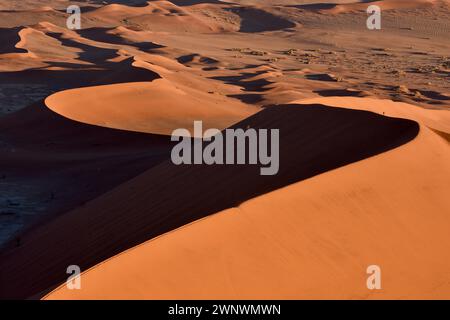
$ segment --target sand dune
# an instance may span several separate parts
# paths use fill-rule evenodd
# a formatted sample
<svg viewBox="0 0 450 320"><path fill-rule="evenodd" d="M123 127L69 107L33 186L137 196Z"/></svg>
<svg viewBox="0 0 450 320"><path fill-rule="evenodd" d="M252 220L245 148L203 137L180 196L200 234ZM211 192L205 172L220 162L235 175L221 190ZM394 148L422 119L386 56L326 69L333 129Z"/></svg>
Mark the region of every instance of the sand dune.
<svg viewBox="0 0 450 320"><path fill-rule="evenodd" d="M46 299L212 299L296 299L300 298L359 299L382 299L449 298L449 260L450 245L447 236L450 220L447 214L450 208L447 198L450 187L448 182L450 153L447 142L423 125L417 138L404 146L388 152L309 179L247 201L233 208L196 222L125 252L89 270L82 275L83 290L71 291L62 286L48 295ZM342 98L336 101L325 99L321 102L337 105L347 102L356 108L382 110L386 107L405 107L404 105L364 99ZM365 289L366 267L373 264L381 265L384 274L383 290L372 294Z"/></svg>
<svg viewBox="0 0 450 320"><path fill-rule="evenodd" d="M450 112L447 110L433 110L433 111L411 106L401 102L395 102L388 100L379 100L371 98L345 97L333 97L329 98L321 98L297 100L292 102L293 103L309 104L314 103L320 103L325 105L351 109L365 110L391 117L395 117L413 120L424 126L448 133L450 133Z"/></svg>
<svg viewBox="0 0 450 320"><path fill-rule="evenodd" d="M191 130L193 122L197 120L203 120L205 129L214 128L224 129L256 112L255 108L230 99L226 99L191 89L187 87L177 87L165 79L157 79L148 83L131 83L79 89L57 93L46 99L46 103L50 109L68 118L85 123L120 129L142 132L170 135L176 128L186 128ZM83 108L86 104L90 108Z"/></svg>
<svg viewBox="0 0 450 320"><path fill-rule="evenodd" d="M222 210L237 206L247 200L293 183L396 147L414 138L418 130L417 125L411 121L384 117L366 112L329 108L318 105L304 106L289 106L268 108L241 122L236 127L271 128L280 128L280 157L283 161L278 176L259 176L259 166L176 166L169 160L77 210L70 212L23 236L21 247L12 247L1 256L0 263L1 274L9 279L10 287L2 287L1 296L21 297L37 294L61 281L64 275L56 272L70 261L76 260L85 269L126 249L193 221ZM34 286L30 285L20 274L33 272ZM28 264L28 259L38 260L43 263ZM45 245L50 241L55 245ZM36 266L45 266L45 270Z"/></svg>
<svg viewBox="0 0 450 320"><path fill-rule="evenodd" d="M386 299L449 298L449 205L450 65L450 4L449 0L379 1L345 0L180 0L166 1L120 0L100 1L0 0L0 298L64 299L127 298L232 298L237 299L310 298ZM280 128L280 170L277 176L260 176L260 166L174 166L170 159L172 129L192 129L193 120L203 120L205 128ZM67 291L64 286L67 265L79 264L83 271L83 291ZM370 263L382 266L383 290L375 293L366 289L366 268ZM382 30L368 31L366 9L371 3L383 7ZM82 7L82 30L68 30L66 7L74 3Z"/></svg>
<svg viewBox="0 0 450 320"><path fill-rule="evenodd" d="M20 34L23 30L24 29L15 28L9 29L11 28L2 28L0 31L1 38L5 40L4 41L1 46L0 49L0 54L11 53L23 53L27 51L22 49L20 44L23 42L21 35Z"/></svg>
<svg viewBox="0 0 450 320"><path fill-rule="evenodd" d="M153 1L147 3L146 7L130 7L126 5L116 4L107 5L87 13L88 19L94 19L102 21L112 24L117 21L125 19L131 24L135 24L143 26L147 29L154 31L173 32L216 32L228 30L230 31L234 28L232 24L227 28L212 18L178 6L169 1Z"/></svg>
<svg viewBox="0 0 450 320"><path fill-rule="evenodd" d="M2 143L0 147L2 154L0 162L2 168L2 212L10 212L9 224L2 224L2 232L0 238L0 247L9 242L14 245L20 238L16 233L75 208L145 171L167 158L170 153L170 141L164 136L135 133L92 126L69 120L49 110L43 103L39 102L20 111L1 118L0 123L2 130ZM11 207L4 207L3 203L9 201L16 203Z"/></svg>
<svg viewBox="0 0 450 320"><path fill-rule="evenodd" d="M426 8L435 5L440 0L419 0L413 1L391 0L386 0L382 1L373 1L368 4L375 5L379 6L382 10L396 10L401 9L422 8ZM337 5L333 8L328 10L323 10L324 12L328 12L333 14L353 11L354 10L365 11L369 5L365 2L361 1L357 3L341 4Z"/></svg>

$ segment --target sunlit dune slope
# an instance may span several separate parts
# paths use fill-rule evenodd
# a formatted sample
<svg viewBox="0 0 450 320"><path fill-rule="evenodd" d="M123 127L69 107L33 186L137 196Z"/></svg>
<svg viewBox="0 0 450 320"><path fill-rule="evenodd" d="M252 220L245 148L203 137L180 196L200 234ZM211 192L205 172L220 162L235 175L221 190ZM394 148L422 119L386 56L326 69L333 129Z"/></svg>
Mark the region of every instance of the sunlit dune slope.
<svg viewBox="0 0 450 320"><path fill-rule="evenodd" d="M423 125L443 132L450 133L450 110L429 110L416 106L401 102L395 102L388 100L383 100L371 98L347 97L323 97L317 98L298 100L293 101L292 103L306 104L319 103L329 106L360 110L364 110L391 117L395 117L413 120Z"/></svg>
<svg viewBox="0 0 450 320"><path fill-rule="evenodd" d="M395 0L384 0L380 1L375 1L368 3L365 1L360 1L359 3L341 4L330 10L331 13L339 13L346 12L354 10L366 10L369 5L375 5L379 6L383 10L394 10L416 8L426 8L431 6L440 1L441 0L417 0L413 1Z"/></svg>
<svg viewBox="0 0 450 320"><path fill-rule="evenodd" d="M143 298L170 299L265 299L284 298L329 299L449 298L450 243L447 236L450 223L448 196L450 184L447 178L450 173L450 151L448 142L425 126L421 126L420 134L412 142L390 151L311 178L247 201L238 206L183 227L123 253L94 267L82 275L82 290L67 290L63 285L45 298L52 299ZM383 101L339 98L339 100L323 99L321 102L336 105L351 104L353 108L374 109L380 113L386 108L401 109L404 105ZM368 265L380 265L382 272L382 291L369 291L366 286ZM429 118L439 117L439 112L428 110ZM319 136L305 138L316 144ZM353 130L353 139L358 139L360 132ZM366 148L375 141L367 140ZM299 152L309 152L302 146ZM339 152L339 148L333 148L332 152ZM298 166L308 165L299 161ZM367 130L377 130L366 126ZM323 127L315 133L323 132Z"/></svg>
<svg viewBox="0 0 450 320"><path fill-rule="evenodd" d="M449 149L450 123L448 78L450 74L449 40L450 0L210 0L114 0L108 1L0 0L0 187L0 298L64 299L125 298L189 299L200 298L450 298L449 211L450 172ZM204 128L280 129L280 169L276 176L260 176L260 165L175 166L170 159L172 130L180 128L192 129L193 121L202 119ZM84 271L81 291L66 291L67 266L77 264ZM366 289L366 267L374 263L382 268L382 292ZM66 8L71 4L81 5L82 30L68 30ZM367 6L378 5L382 8L382 30L367 30Z"/></svg>
<svg viewBox="0 0 450 320"><path fill-rule="evenodd" d="M369 112L332 108L316 105L303 106L294 105L267 108L235 126L241 128L269 128L280 129L280 172L274 176L260 176L260 166L216 166L176 166L169 160L87 204L31 231L23 237L21 247L12 247L0 257L0 275L9 279L0 290L0 297L29 297L43 292L64 281L66 266L77 262L84 270L112 256L164 233L219 211L238 206L245 201L291 184L397 147L413 139L419 130L417 124L411 121L384 117ZM33 284L29 283L25 274L33 277ZM277 219L276 214L271 219Z"/></svg>
<svg viewBox="0 0 450 320"><path fill-rule="evenodd" d="M164 79L157 79L150 82L117 84L113 85L92 87L70 90L57 93L47 98L46 103L51 110L73 120L96 125L127 130L169 135L177 128L186 128L191 130L194 120L203 120L205 128L213 128L224 129L258 111L256 107L247 105L237 100L203 92L192 88L173 84L169 81Z"/></svg>

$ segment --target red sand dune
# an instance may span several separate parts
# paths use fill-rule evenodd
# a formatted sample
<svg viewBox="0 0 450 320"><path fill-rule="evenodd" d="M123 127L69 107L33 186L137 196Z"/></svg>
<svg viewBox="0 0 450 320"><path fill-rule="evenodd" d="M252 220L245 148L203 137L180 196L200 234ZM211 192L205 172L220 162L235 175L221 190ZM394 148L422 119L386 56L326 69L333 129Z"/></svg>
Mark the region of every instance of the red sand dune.
<svg viewBox="0 0 450 320"><path fill-rule="evenodd" d="M197 120L203 120L205 129L212 128L224 129L255 113L258 109L244 104L232 99L227 99L187 87L176 86L166 79L157 79L151 82L130 83L70 90L58 93L46 99L46 103L51 110L71 119L85 123L127 130L169 135L177 128L183 128L192 129L193 122ZM82 107L89 104L89 108Z"/></svg>
<svg viewBox="0 0 450 320"><path fill-rule="evenodd" d="M450 244L447 239L450 220L447 214L450 210L447 195L450 190L448 182L450 153L447 142L423 125L418 137L406 145L379 155L323 174L247 201L238 206L183 227L116 256L83 273L81 279L83 286L81 291L69 290L63 285L48 295L46 299L298 299L379 299L450 298L449 291ZM323 104L337 105L350 104L355 108L378 110L406 107L400 104L360 99L342 100L322 99ZM366 274L364 269L373 264L381 265L383 272L383 291L369 294L365 286ZM428 111L430 116L439 112Z"/></svg>
<svg viewBox="0 0 450 320"><path fill-rule="evenodd" d="M440 0L418 0L414 1L392 0L385 0L383 1L373 1L368 3L360 1L361 2L355 3L341 4L337 5L333 8L328 10L323 10L324 12L328 12L333 14L353 11L354 10L365 11L369 5L374 5L378 6L383 10L397 10L401 9L422 8L426 8L432 6Z"/></svg>
<svg viewBox="0 0 450 320"><path fill-rule="evenodd" d="M418 129L415 122L379 116L368 112L329 108L316 105L307 107L299 106L273 107L260 112L237 125L243 128L280 128L280 157L283 161L278 176L260 176L258 166L176 166L169 160L76 210L66 214L22 237L22 246L7 250L0 260L1 273L7 276L11 285L2 288L1 296L21 297L35 295L64 279L64 275L57 272L71 261L79 261L83 270L126 249L193 221L218 211L237 206L242 202L279 188L401 145L414 138ZM31 273L35 276L32 287L21 275ZM29 259L42 261L38 264L30 264Z"/></svg>

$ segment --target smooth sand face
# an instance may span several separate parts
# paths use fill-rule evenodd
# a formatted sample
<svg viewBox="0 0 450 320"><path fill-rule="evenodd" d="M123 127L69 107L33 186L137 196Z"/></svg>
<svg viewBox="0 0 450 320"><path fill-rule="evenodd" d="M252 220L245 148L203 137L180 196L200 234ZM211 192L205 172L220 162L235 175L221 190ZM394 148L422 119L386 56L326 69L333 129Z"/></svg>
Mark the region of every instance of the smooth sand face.
<svg viewBox="0 0 450 320"><path fill-rule="evenodd" d="M246 118L257 111L255 107L246 105L238 101L208 94L188 87L184 88L177 87L165 79L157 79L147 83L132 83L93 87L72 90L58 93L46 99L47 106L55 112L70 119L85 123L112 128L166 135L171 135L173 131L179 128L185 128L193 132L193 121L203 121L205 130L211 128L224 129Z"/></svg>
<svg viewBox="0 0 450 320"><path fill-rule="evenodd" d="M45 299L91 299L95 298L116 299L269 299L273 298L290 299L306 298L359 299L449 298L450 245L447 231L450 226L448 194L450 187L448 182L450 153L448 142L423 125L420 134L414 141L397 149L312 178L245 202L237 208L229 209L169 233L110 259L82 274L82 291L68 290L63 286L49 294ZM353 108L381 112L386 108L395 116L395 110L413 106L385 101L377 101L370 99L341 98L336 100L323 98L322 103L337 106L351 104ZM373 293L366 289L366 267L376 264L383 269L383 290ZM429 110L425 114L431 118L439 117L439 113L449 113Z"/></svg>
<svg viewBox="0 0 450 320"><path fill-rule="evenodd" d="M326 0L146 1L108 4L68 1L0 0L0 159L0 179L8 209L0 215L0 252L1 298L94 299L195 299L320 298L377 299L449 298L450 242L449 162L450 90L448 83L450 68L450 4L449 0L379 1ZM174 167L170 161L170 134L177 128L191 129L194 120L202 120L205 128L223 129L238 123L244 127L276 127L285 129L284 151L279 178L264 180L249 168ZM83 289L71 292L62 286L48 293L65 281L67 264L81 264ZM82 6L82 30L67 30L64 11L70 3ZM374 292L366 289L366 267L375 264L382 268L382 291ZM382 6L382 31L366 30L367 7L370 3Z"/></svg>

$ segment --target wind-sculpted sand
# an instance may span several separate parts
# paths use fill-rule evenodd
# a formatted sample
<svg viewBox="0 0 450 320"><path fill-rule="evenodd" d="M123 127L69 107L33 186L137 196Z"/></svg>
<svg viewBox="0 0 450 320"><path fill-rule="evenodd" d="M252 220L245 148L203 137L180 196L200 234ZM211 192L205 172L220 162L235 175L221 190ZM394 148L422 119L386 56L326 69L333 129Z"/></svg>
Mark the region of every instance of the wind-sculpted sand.
<svg viewBox="0 0 450 320"><path fill-rule="evenodd" d="M207 1L72 1L0 1L0 210L0 298L72 299L450 299L450 200L450 151L449 147L450 123L450 42L450 2L445 0L324 1L263 0ZM171 132L182 127L192 132L194 121L203 121L203 129L279 129L279 170L275 176L261 176L258 165L175 165L171 158ZM383 29L375 32L366 29L367 6L378 5L383 9ZM65 10L70 3L82 7L82 30L67 30ZM368 290L366 268L372 264L382 267L382 290ZM70 291L66 286L67 266L80 265L82 289Z"/></svg>
<svg viewBox="0 0 450 320"><path fill-rule="evenodd" d="M228 209L152 240L99 264L82 275L83 289L79 291L68 290L63 286L48 295L47 299L90 299L94 298L157 299L273 299L321 298L332 299L361 299L450 298L449 291L450 244L447 238L447 231L450 226L448 195L450 188L448 183L450 152L447 142L425 126L421 126L419 136L406 145L376 156L308 179L246 201L235 208ZM353 109L368 109L380 112L386 108L401 107L393 103L361 99L322 99L322 104L335 106L351 104ZM365 268L375 262L385 267L385 289L377 293L369 294L364 285L366 277ZM427 110L430 116L440 112Z"/></svg>

